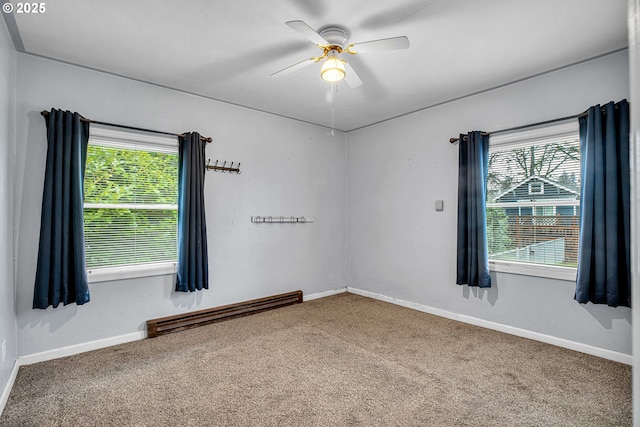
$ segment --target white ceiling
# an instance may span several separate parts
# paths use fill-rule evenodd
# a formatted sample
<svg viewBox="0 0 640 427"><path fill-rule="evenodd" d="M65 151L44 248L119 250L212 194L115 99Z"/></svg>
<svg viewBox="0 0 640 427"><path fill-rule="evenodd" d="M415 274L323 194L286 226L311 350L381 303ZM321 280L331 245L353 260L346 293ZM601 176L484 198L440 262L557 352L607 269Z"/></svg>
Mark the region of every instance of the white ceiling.
<svg viewBox="0 0 640 427"><path fill-rule="evenodd" d="M346 57L365 84L353 90L341 81L333 100L335 129L348 131L452 99L484 90L627 47L626 0L230 0L226 1L188 0L54 0L46 3L46 12L38 15L14 14L18 32L26 52L60 60L324 126L332 126L331 86L319 78L320 63L279 78L269 76L274 72L320 53L320 49L284 24L291 20L302 20L316 30L327 24L339 24L351 30L351 43L407 35L412 46L406 50L369 53Z"/></svg>

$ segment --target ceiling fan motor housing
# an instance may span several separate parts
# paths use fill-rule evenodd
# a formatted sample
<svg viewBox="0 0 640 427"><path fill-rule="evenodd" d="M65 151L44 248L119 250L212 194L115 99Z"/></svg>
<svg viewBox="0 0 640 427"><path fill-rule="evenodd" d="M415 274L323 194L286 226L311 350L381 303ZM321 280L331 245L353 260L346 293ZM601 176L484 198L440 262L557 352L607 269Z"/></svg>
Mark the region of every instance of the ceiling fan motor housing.
<svg viewBox="0 0 640 427"><path fill-rule="evenodd" d="M349 31L345 28L341 26L337 25L329 25L321 28L318 32L323 38L333 46L339 46L341 50L344 50L347 44L349 37Z"/></svg>

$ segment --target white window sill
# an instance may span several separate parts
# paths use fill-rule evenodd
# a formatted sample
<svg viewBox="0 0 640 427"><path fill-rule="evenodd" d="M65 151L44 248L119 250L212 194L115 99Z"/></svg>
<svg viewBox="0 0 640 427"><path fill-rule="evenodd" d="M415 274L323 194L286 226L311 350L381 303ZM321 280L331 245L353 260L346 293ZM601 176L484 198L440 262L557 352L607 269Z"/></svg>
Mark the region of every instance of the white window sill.
<svg viewBox="0 0 640 427"><path fill-rule="evenodd" d="M173 274L177 272L177 262L165 262L163 263L158 263L134 265L116 267L87 269L87 275L89 283L93 283L118 280L127 279Z"/></svg>
<svg viewBox="0 0 640 427"><path fill-rule="evenodd" d="M564 267L525 263L513 262L497 261L489 260L489 267L490 271L532 276L571 281L575 281L576 279L577 269L572 267Z"/></svg>

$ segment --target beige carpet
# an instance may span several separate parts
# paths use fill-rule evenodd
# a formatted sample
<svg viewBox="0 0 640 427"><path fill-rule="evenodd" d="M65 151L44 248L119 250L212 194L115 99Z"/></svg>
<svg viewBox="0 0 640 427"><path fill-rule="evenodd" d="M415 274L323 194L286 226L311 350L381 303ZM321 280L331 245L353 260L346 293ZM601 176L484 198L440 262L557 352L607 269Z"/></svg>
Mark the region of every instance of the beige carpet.
<svg viewBox="0 0 640 427"><path fill-rule="evenodd" d="M414 311L352 294L343 294L157 338L118 346L20 368L16 382L0 420L0 426L209 426L213 425L328 426L360 425L365 426L631 426L631 367L587 355Z"/></svg>

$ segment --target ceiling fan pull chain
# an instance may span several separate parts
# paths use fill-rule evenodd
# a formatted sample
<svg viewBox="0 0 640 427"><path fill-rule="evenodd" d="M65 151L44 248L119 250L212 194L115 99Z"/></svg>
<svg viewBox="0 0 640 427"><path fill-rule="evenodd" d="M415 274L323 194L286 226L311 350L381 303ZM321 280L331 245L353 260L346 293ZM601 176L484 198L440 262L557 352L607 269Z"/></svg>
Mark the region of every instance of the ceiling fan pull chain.
<svg viewBox="0 0 640 427"><path fill-rule="evenodd" d="M333 93L331 97L331 134L333 138L334 134L334 106L335 94L337 93L337 89L336 84L334 81L332 84L332 91Z"/></svg>
<svg viewBox="0 0 640 427"><path fill-rule="evenodd" d="M332 118L331 129L331 133L332 137L335 136L334 133L334 113L333 106L332 104L331 111Z"/></svg>

